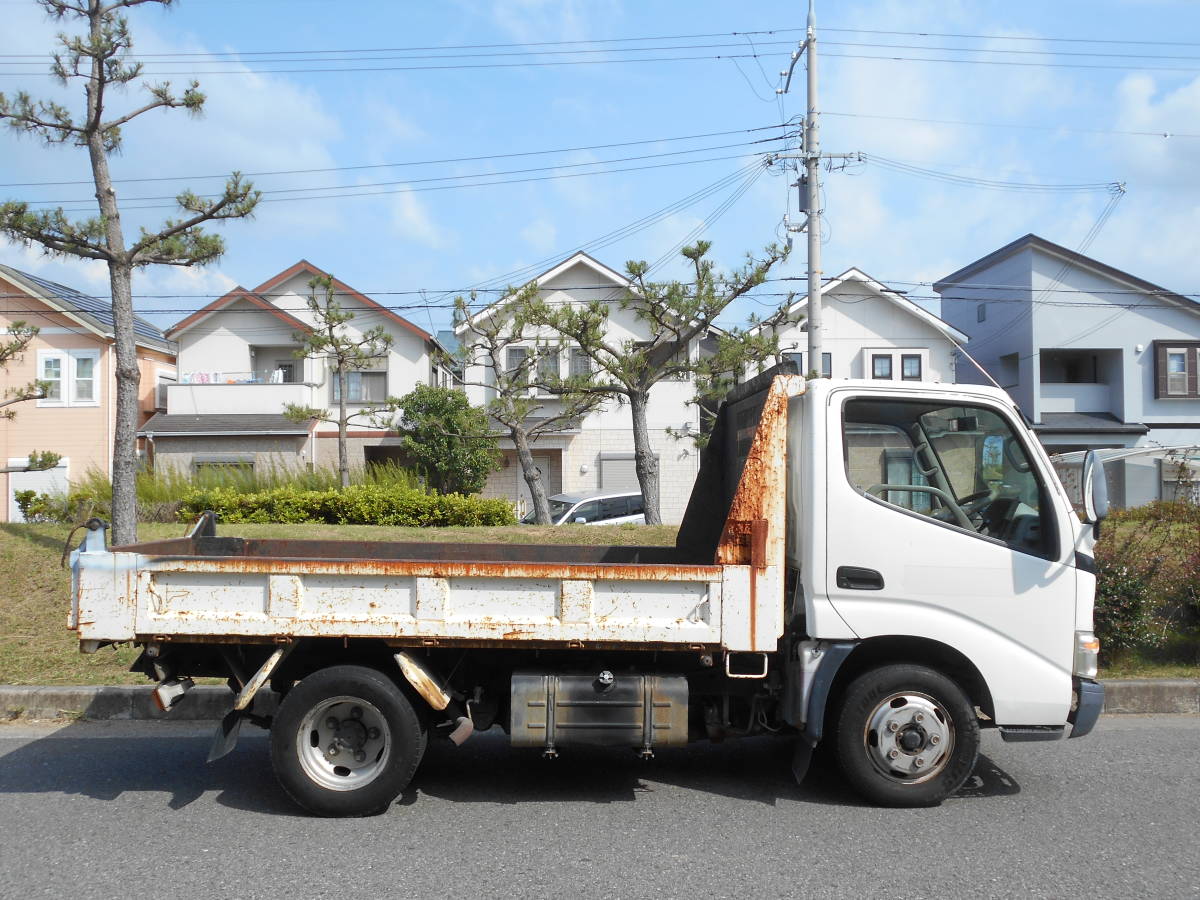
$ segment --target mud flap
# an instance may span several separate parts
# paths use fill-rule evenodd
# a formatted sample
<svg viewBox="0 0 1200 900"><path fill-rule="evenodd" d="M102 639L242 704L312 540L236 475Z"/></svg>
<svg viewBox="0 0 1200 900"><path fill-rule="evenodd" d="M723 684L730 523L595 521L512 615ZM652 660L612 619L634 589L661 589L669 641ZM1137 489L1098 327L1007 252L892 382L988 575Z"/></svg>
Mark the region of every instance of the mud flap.
<svg viewBox="0 0 1200 900"><path fill-rule="evenodd" d="M206 762L212 763L226 756L235 748L244 714L242 710L235 709L226 714L219 723L212 741Z"/></svg>

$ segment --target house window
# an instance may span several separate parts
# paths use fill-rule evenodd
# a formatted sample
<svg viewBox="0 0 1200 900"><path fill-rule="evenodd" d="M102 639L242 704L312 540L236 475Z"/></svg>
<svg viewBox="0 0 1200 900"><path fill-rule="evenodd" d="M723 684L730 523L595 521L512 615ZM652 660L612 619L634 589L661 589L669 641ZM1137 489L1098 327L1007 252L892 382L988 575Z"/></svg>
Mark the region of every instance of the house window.
<svg viewBox="0 0 1200 900"><path fill-rule="evenodd" d="M383 403L387 396L387 373L385 368L377 371L371 369L361 370L356 369L345 372L347 391L346 403ZM332 386L332 401L336 403L340 402L340 383L335 372L330 372ZM386 359L375 363L386 367Z"/></svg>
<svg viewBox="0 0 1200 900"><path fill-rule="evenodd" d="M1169 342L1155 342L1155 397L1160 399L1173 398L1200 399L1200 341L1171 341Z"/></svg>
<svg viewBox="0 0 1200 900"><path fill-rule="evenodd" d="M61 403L63 399L63 372L65 356L59 355L42 357L39 378L44 384L45 401L51 401L57 403Z"/></svg>
<svg viewBox="0 0 1200 900"><path fill-rule="evenodd" d="M827 378L832 378L832 360L831 353L822 353L822 377Z"/></svg>
<svg viewBox="0 0 1200 900"><path fill-rule="evenodd" d="M577 348L573 348L570 352L570 371L569 373L571 377L585 377L591 374L592 370L591 361L590 357L581 349Z"/></svg>
<svg viewBox="0 0 1200 900"><path fill-rule="evenodd" d="M99 405L99 384L98 380L99 350L39 350L38 355L38 380L45 384L45 397L37 401L38 406L76 406L91 407Z"/></svg>
<svg viewBox="0 0 1200 900"><path fill-rule="evenodd" d="M893 379L893 362L891 354L872 354L872 377L875 379Z"/></svg>
<svg viewBox="0 0 1200 900"><path fill-rule="evenodd" d="M911 381L918 381L922 380L922 363L920 354L903 354L901 360L902 380Z"/></svg>
<svg viewBox="0 0 1200 900"><path fill-rule="evenodd" d="M526 360L530 351L528 347L507 347L505 360L506 366L505 373L517 387L528 384L528 371L526 367Z"/></svg>
<svg viewBox="0 0 1200 900"><path fill-rule="evenodd" d="M1187 393L1187 355L1185 350L1167 350L1167 394L1182 395Z"/></svg>
<svg viewBox="0 0 1200 900"><path fill-rule="evenodd" d="M803 363L804 354L801 352L784 352L781 354L783 362L793 363L796 367L798 372L802 375L806 374Z"/></svg>
<svg viewBox="0 0 1200 900"><path fill-rule="evenodd" d="M556 348L541 348L538 353L537 368L537 374L539 382L547 382L551 383L559 379L560 375L559 366L559 354Z"/></svg>
<svg viewBox="0 0 1200 900"><path fill-rule="evenodd" d="M987 310L986 303L979 303L977 306L977 322L981 323L987 320Z"/></svg>

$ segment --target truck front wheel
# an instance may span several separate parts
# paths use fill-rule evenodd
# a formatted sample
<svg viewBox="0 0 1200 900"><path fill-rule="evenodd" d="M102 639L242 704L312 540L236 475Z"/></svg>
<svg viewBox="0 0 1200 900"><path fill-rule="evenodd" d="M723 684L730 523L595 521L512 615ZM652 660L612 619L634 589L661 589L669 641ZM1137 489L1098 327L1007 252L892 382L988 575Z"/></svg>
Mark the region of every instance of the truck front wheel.
<svg viewBox="0 0 1200 900"><path fill-rule="evenodd" d="M287 693L271 726L271 758L278 781L293 800L310 812L324 816L366 816L385 810L409 783L419 763L425 744L423 728L414 708L396 683L375 669L341 664L311 673Z"/></svg>
<svg viewBox="0 0 1200 900"><path fill-rule="evenodd" d="M973 770L979 754L980 732L973 706L960 688L943 674L920 665L887 665L862 674L850 684L844 696L836 734L838 756L847 780L864 798L886 807L935 806L960 787Z"/></svg>

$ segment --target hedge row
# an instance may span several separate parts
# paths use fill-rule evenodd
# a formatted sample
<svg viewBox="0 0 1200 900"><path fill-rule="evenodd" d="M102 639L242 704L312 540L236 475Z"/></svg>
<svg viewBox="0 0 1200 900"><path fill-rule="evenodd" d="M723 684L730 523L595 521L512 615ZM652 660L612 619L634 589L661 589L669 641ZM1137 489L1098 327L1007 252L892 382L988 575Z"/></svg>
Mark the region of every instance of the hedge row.
<svg viewBox="0 0 1200 900"><path fill-rule="evenodd" d="M515 524L515 515L508 501L455 494L426 494L397 486L361 484L338 490L301 490L285 487L259 492L244 493L230 488L193 489L182 496L178 516L181 521L190 521L206 510L214 511L220 521L231 523L303 523L362 524L405 527L500 526Z"/></svg>

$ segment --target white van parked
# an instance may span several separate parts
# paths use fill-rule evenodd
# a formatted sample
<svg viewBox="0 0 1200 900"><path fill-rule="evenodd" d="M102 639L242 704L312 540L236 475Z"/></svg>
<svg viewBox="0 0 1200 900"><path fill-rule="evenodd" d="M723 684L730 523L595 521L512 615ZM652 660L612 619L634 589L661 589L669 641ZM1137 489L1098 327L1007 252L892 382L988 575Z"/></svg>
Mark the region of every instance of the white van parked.
<svg viewBox="0 0 1200 900"><path fill-rule="evenodd" d="M643 497L639 492L606 493L602 492L581 492L555 495L548 499L552 524L645 524ZM536 512L532 511L521 519L522 524L536 524Z"/></svg>

